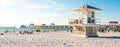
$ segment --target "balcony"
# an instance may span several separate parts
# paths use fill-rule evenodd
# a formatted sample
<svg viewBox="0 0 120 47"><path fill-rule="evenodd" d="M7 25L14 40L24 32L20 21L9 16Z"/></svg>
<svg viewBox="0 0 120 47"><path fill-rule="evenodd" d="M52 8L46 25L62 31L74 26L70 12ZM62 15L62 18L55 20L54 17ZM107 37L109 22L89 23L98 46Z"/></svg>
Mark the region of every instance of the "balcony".
<svg viewBox="0 0 120 47"><path fill-rule="evenodd" d="M78 19L69 19L69 23L70 25L73 24L80 24L78 23L85 24L100 24L100 22L101 24L100 19L92 18L90 22L91 23L88 23L87 18L82 18L79 23Z"/></svg>
<svg viewBox="0 0 120 47"><path fill-rule="evenodd" d="M69 19L69 23L70 25L74 24L78 24L78 19Z"/></svg>

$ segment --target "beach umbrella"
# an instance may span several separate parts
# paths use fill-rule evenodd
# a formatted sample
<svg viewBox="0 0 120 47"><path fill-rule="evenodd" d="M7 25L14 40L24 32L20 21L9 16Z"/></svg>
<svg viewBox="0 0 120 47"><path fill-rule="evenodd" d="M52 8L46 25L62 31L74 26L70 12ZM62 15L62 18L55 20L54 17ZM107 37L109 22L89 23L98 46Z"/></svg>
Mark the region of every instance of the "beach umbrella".
<svg viewBox="0 0 120 47"><path fill-rule="evenodd" d="M29 28L27 26L23 25L21 25L20 28Z"/></svg>

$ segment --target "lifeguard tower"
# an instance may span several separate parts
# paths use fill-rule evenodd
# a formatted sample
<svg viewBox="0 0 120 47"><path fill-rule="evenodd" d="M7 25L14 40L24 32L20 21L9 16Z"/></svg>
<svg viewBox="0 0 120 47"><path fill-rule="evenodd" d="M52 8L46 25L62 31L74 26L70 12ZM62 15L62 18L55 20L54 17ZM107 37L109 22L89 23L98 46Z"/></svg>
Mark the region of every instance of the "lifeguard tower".
<svg viewBox="0 0 120 47"><path fill-rule="evenodd" d="M73 34L71 34L75 36L86 37L94 37L98 36L97 33L99 26L99 24L96 24L97 20L95 17L95 13L98 11L100 11L100 9L98 8L87 5L83 5L83 6L79 8L74 10L76 13L77 11L79 15L78 19L71 19L69 23L73 28Z"/></svg>

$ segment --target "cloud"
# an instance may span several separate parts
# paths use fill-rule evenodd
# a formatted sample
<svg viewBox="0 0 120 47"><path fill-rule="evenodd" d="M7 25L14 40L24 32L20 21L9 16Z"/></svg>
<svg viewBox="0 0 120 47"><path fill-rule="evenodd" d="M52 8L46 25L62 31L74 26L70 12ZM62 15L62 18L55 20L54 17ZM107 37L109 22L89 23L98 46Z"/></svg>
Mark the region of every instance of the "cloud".
<svg viewBox="0 0 120 47"><path fill-rule="evenodd" d="M29 13L30 15L35 15L35 16L43 15L43 17L47 17L48 16L49 17L49 16L55 16L55 15L57 16L60 15L59 13L56 12L54 13L54 12L51 12L51 9L52 11L56 11L56 10L63 10L62 6L65 6L64 5L53 0L40 0L38 2L40 2L39 4L29 3L34 1L36 3L37 1L36 0L31 0L31 1L28 0L0 0L0 6L1 6L1 8L0 9L1 11L0 11L2 14L0 14L0 15L16 15L16 16L20 16L22 14L22 15L27 15L27 16L30 16L28 15ZM34 9L38 8L39 10L41 10L41 11L38 11ZM2 7L2 6L8 6L8 7ZM43 12L43 11L47 11L47 12ZM43 4L41 2L44 2ZM18 7L18 8L15 8L15 7ZM45 5L44 3L46 3ZM13 6L15 6L14 8ZM34 11L33 13L32 11ZM48 9L48 10L45 10ZM12 6L10 7L10 6ZM7 8L5 9L5 8ZM23 8L25 8L23 9ZM19 11L21 11L19 12ZM6 13L8 13L6 14ZM44 4L44 5L43 5ZM2 6L1 6L2 5ZM50 11L49 10L50 10ZM49 13L50 12L50 13ZM24 14L25 13L25 14Z"/></svg>
<svg viewBox="0 0 120 47"><path fill-rule="evenodd" d="M40 4L35 5L37 4L29 4L25 7L30 8L41 8L45 9L52 8L59 9L59 11L61 7L61 9L61 11L64 6L62 3L59 3L55 1L51 0L45 0L43 1L45 2L41 2L42 1L44 0L41 0L40 3ZM43 4L42 5L42 3L43 3Z"/></svg>
<svg viewBox="0 0 120 47"><path fill-rule="evenodd" d="M47 0L48 2L59 7L63 7L65 5L60 3L59 3L52 0Z"/></svg>
<svg viewBox="0 0 120 47"><path fill-rule="evenodd" d="M40 1L32 0L0 0L0 23L1 21L0 25L3 26L18 26L22 24L29 25L27 24L34 23L39 23L39 22L43 23L47 23L49 19L50 21L51 19L49 18L54 17L62 16L65 14L61 13L59 12L61 11L55 11L58 10L62 10L64 6L64 5L53 0L48 0L50 1L46 0L38 0ZM44 2L41 2L42 1Z"/></svg>
<svg viewBox="0 0 120 47"><path fill-rule="evenodd" d="M54 6L48 5L31 5L33 4L22 7L24 8L36 8L43 9L47 9L52 7Z"/></svg>
<svg viewBox="0 0 120 47"><path fill-rule="evenodd" d="M0 23L1 21L0 25L3 26L17 26L18 27L23 24L28 25L31 23L39 24L42 23L49 23L47 22L51 23L48 21L51 21L51 19L49 18L54 17L62 16L64 14L56 13L47 13L49 14L35 12L28 12L24 13L26 12L21 13L8 11L0 11L1 15L0 13ZM6 13L7 13L7 14L6 15ZM55 21L54 20L54 22L55 22Z"/></svg>
<svg viewBox="0 0 120 47"><path fill-rule="evenodd" d="M58 8L59 7L63 7L64 5L60 3L56 2L52 0L39 0L39 4L38 4L29 3L35 1L38 2L35 0L33 0L29 2L29 0L0 0L0 5L3 6L14 6L26 8L38 8L42 9L43 7L43 9L55 7ZM44 3L44 4L41 3L45 2Z"/></svg>
<svg viewBox="0 0 120 47"><path fill-rule="evenodd" d="M5 6L14 6L22 4L24 1L22 0L0 0L0 5Z"/></svg>

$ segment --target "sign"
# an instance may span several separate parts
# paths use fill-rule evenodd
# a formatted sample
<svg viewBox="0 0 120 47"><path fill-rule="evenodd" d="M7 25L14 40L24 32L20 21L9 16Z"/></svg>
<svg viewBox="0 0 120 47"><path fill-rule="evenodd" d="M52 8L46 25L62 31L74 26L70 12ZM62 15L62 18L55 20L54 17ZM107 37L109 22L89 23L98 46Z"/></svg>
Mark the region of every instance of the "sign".
<svg viewBox="0 0 120 47"><path fill-rule="evenodd" d="M41 29L43 27L41 25L37 25L36 28Z"/></svg>

